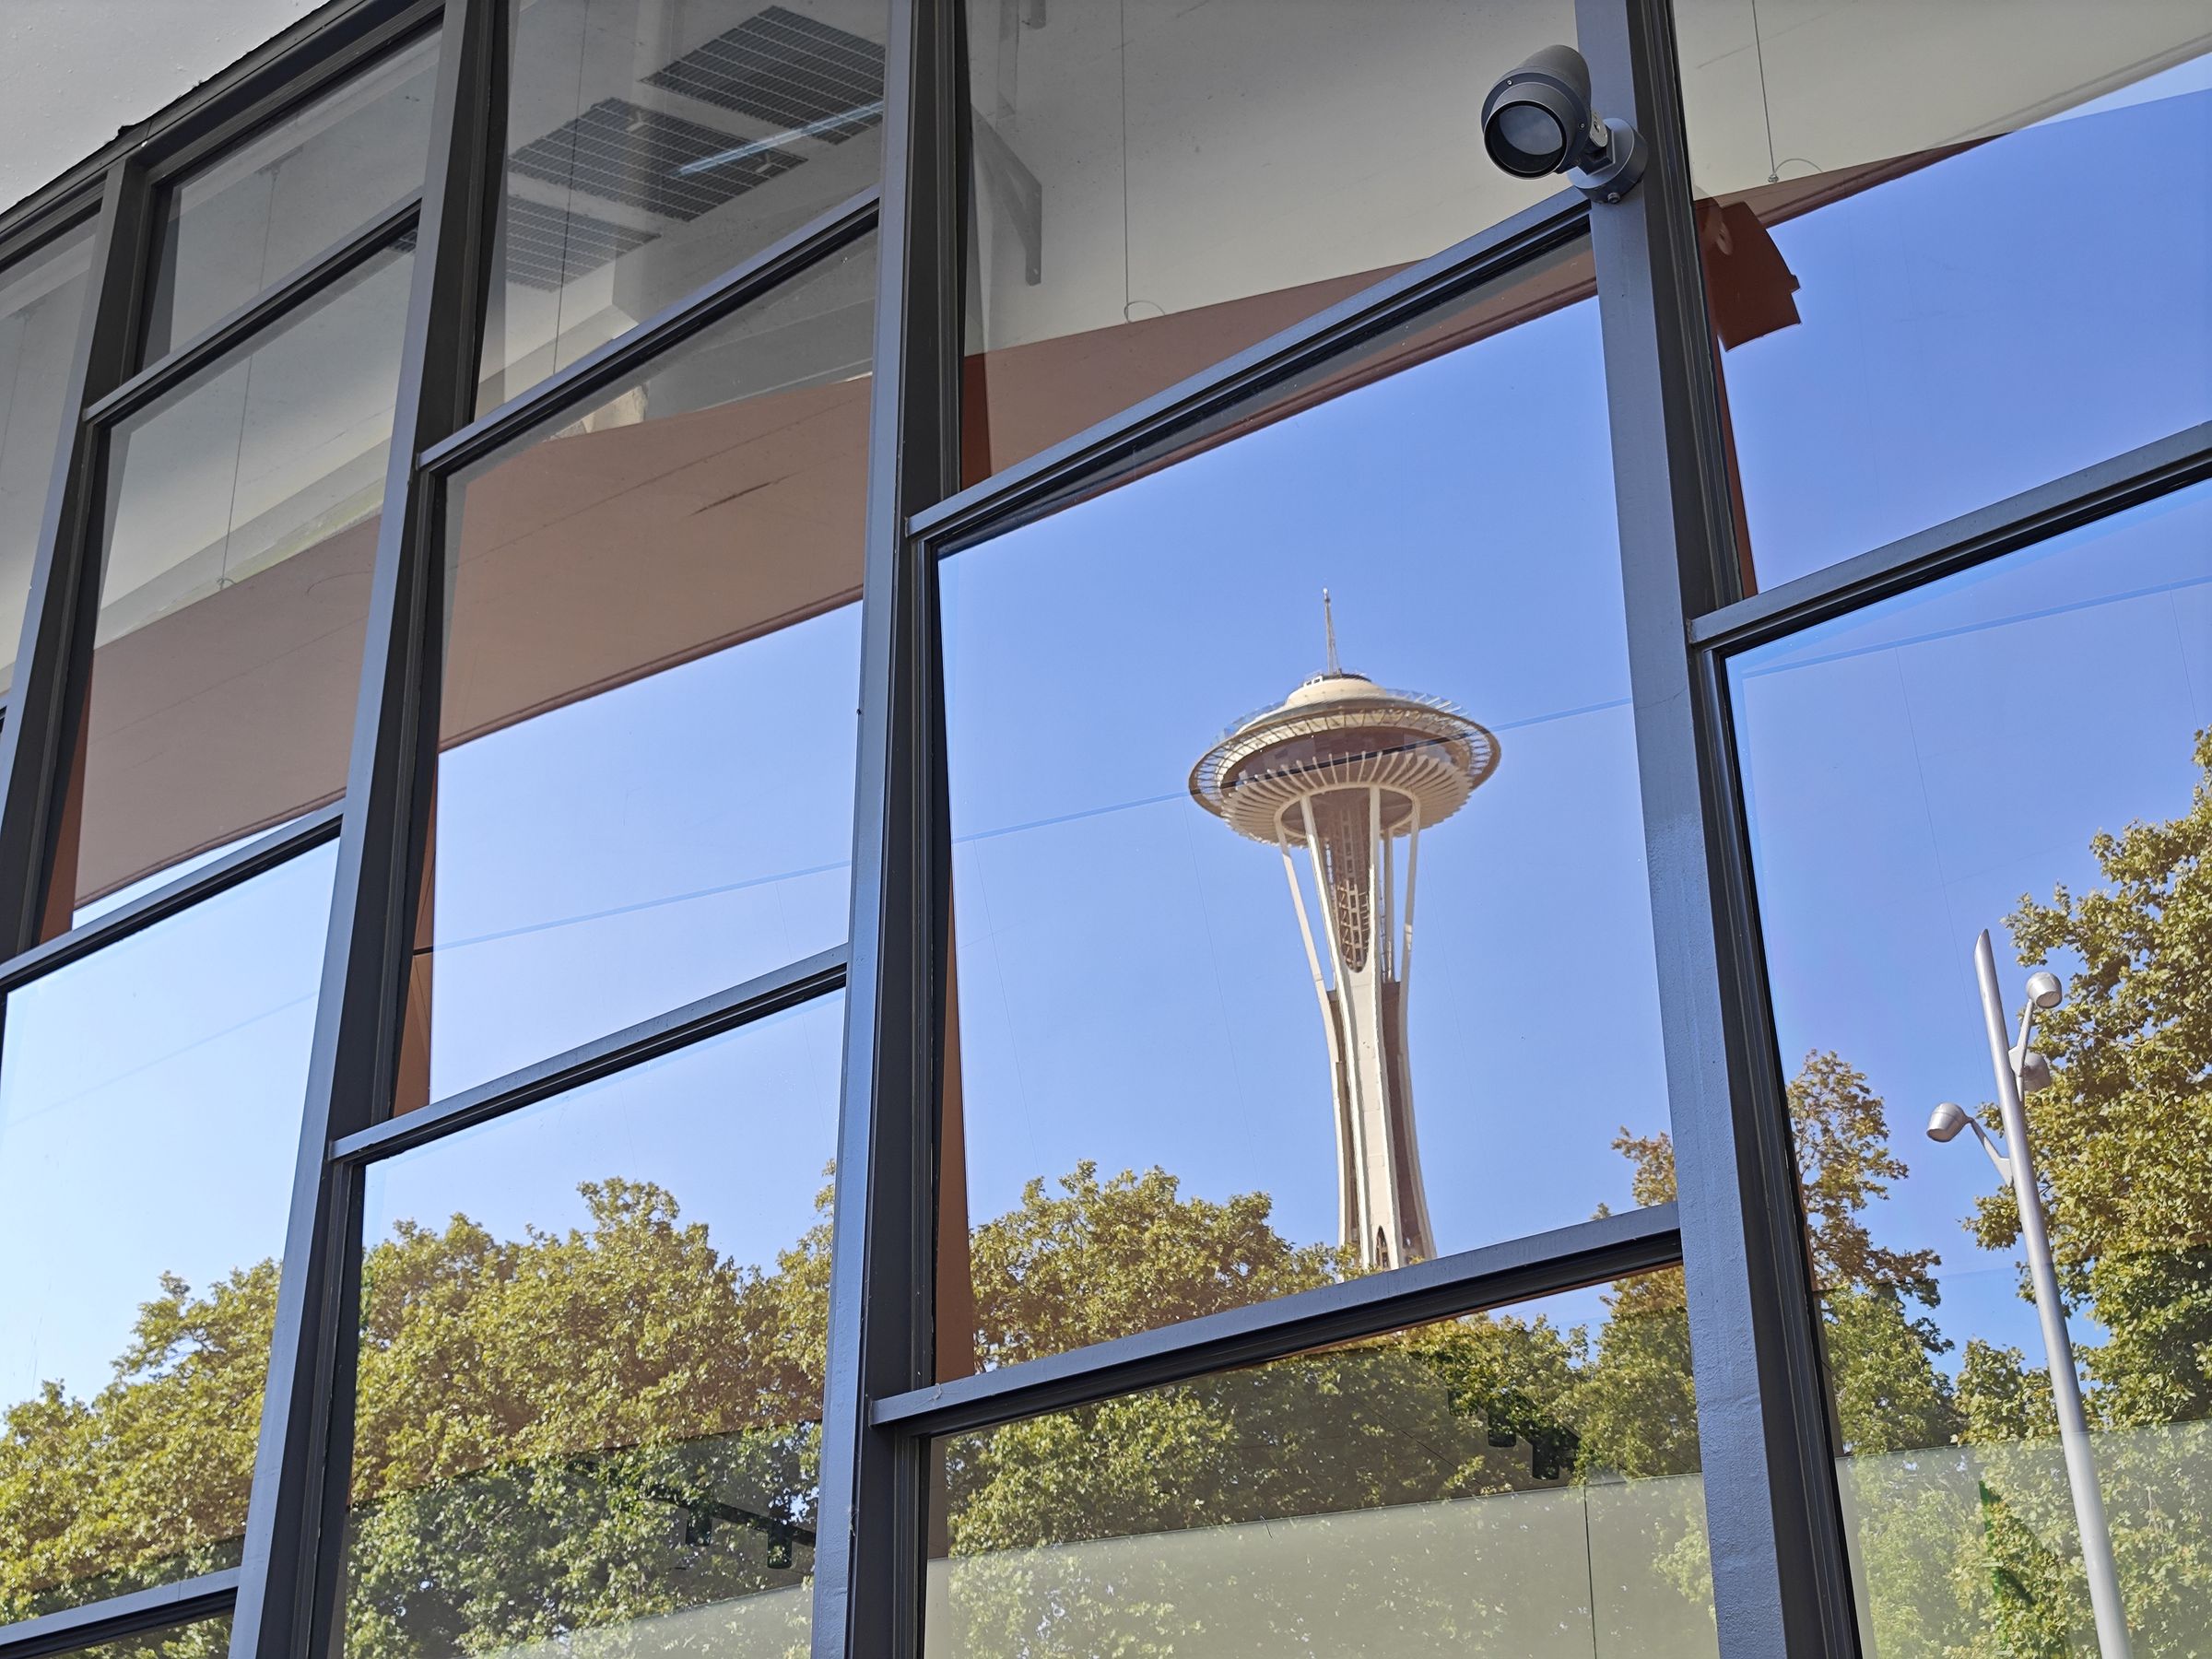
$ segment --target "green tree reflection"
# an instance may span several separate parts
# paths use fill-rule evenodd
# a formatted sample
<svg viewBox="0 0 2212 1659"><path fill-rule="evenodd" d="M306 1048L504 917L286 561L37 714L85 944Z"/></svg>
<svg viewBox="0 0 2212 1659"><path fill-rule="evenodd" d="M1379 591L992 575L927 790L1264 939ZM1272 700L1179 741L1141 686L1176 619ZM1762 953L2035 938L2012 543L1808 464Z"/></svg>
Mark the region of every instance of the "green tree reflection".
<svg viewBox="0 0 2212 1659"><path fill-rule="evenodd" d="M374 1659L494 1652L541 1643L588 1653L728 1652L740 1617L748 1653L802 1648L806 1598L756 1594L804 1585L812 1570L830 1239L826 1189L816 1225L766 1266L732 1262L663 1188L611 1178L582 1186L585 1225L501 1240L465 1217L401 1226L365 1260L346 1645ZM1431 1326L959 1438L944 1445L933 1548L959 1568L957 1612L971 1652L1029 1655L1177 1652L1180 1611L1116 1578L1130 1558L1067 1547L1429 1506L1492 1494L1579 1493L1695 1473L1699 1456L1680 1276L1661 1273L1612 1286L1590 1328L1502 1313ZM2081 1347L2138 1652L2198 1653L2212 1614L2212 735L2188 812L2097 839L2098 888L2022 903L2009 921L2022 962L2067 965L2073 992L2042 1028L2056 1081L2030 1103L2064 1284L2103 1336ZM1844 1482L1876 1652L1965 1659L2079 1651L2088 1617L2044 1374L2016 1351L1972 1341L1948 1368L1933 1252L1885 1248L1868 1220L1906 1170L1870 1079L1834 1053L1809 1053L1788 1090ZM105 1388L79 1399L54 1386L8 1410L0 1441L0 1619L228 1563L243 1518L277 1282L265 1262L198 1290L164 1279ZM1355 1268L1338 1251L1283 1239L1265 1194L1190 1198L1163 1170L1103 1176L1086 1163L973 1231L974 1352L1004 1365L1329 1282ZM1406 1653L1488 1651L1516 1640L1515 1584L1441 1572L1379 1583L1359 1617L1393 1622ZM1685 1608L1705 1617L1704 1532L1694 1481L1634 1512L1638 1552ZM1237 1651L1324 1636L1345 1617L1342 1586L1320 1573L1268 1589L1269 1627L1238 1634ZM1639 1203L1674 1196L1672 1142L1621 1131ZM2018 1216L1994 1195L1969 1219L1983 1245L2014 1248ZM133 1651L204 1656L221 1645L219 1623L169 1634Z"/></svg>

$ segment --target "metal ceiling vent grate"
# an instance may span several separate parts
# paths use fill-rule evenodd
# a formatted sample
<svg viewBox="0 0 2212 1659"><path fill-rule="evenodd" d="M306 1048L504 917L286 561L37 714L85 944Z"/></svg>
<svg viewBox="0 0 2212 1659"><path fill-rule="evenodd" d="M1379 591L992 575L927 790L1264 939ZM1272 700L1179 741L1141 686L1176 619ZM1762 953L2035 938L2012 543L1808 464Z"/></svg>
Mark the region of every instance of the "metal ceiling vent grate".
<svg viewBox="0 0 2212 1659"><path fill-rule="evenodd" d="M654 234L512 194L506 199L506 232L503 248L508 279L527 287L550 291L653 240Z"/></svg>
<svg viewBox="0 0 2212 1659"><path fill-rule="evenodd" d="M648 76L648 84L676 91L795 133L839 144L881 120L886 56L882 44L773 5Z"/></svg>
<svg viewBox="0 0 2212 1659"><path fill-rule="evenodd" d="M510 163L512 172L671 218L689 221L802 163L804 158L766 145L744 145L734 150L729 134L618 99L602 100L576 118L514 151Z"/></svg>

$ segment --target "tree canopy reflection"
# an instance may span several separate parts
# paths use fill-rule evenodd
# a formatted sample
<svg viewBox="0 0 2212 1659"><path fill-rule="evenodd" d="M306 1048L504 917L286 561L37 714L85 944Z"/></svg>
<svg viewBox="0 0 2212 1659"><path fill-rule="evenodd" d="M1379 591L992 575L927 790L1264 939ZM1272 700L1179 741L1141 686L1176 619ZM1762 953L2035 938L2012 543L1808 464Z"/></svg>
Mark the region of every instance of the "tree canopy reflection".
<svg viewBox="0 0 2212 1659"><path fill-rule="evenodd" d="M402 1223L365 1256L348 1564L347 1648L374 1657L483 1653L619 1627L806 1583L812 1568L830 1241L826 1188L816 1225L765 1265L730 1260L665 1187L612 1177L582 1185L586 1224L502 1239L465 1216ZM1590 1326L1505 1312L1446 1323L949 1441L932 1547L1002 1588L1003 1629L970 1619L1008 1654L1065 1652L1034 1615L1041 1575L1059 1610L1113 1594L1040 1547L1696 1472L1699 1459L1680 1277L1668 1272L1614 1285ZM2043 1028L2056 1082L2030 1102L2063 1283L2104 1337L2081 1347L2138 1651L2191 1653L2212 1621L2212 1446L2174 1438L2212 1405L2212 734L2188 812L2098 839L2099 888L2022 903L2009 922L2021 961L2077 960L2068 1003ZM1870 1079L1836 1053L1810 1053L1788 1090L1847 1492L1860 1517L1869 1616L1883 1654L2063 1653L2087 1612L2054 1456L2048 1377L2016 1350L1971 1340L1954 1361L1937 1321L1936 1253L1883 1247L1868 1213L1908 1171ZM242 1522L276 1295L276 1265L263 1261L200 1289L165 1278L105 1387L81 1399L54 1384L8 1410L0 1446L0 1621L231 1561ZM1264 1194L1194 1198L1164 1170L1106 1174L1084 1163L974 1231L975 1353L999 1365L1323 1284L1355 1269L1339 1251L1284 1239ZM1701 1510L1653 1511L1650 1558L1688 1603L1706 1603ZM1621 1131L1639 1203L1674 1195L1670 1138ZM1406 1628L1466 1636L1499 1609L1408 1598ZM1173 1610L1116 1607L1131 1654L1173 1647ZM712 1624L638 1633L625 1651L712 1651ZM1966 1219L1983 1245L2010 1248L2018 1220L2000 1194ZM223 1633L211 1624L161 1637L160 1652L213 1653ZM804 1645L805 1596L781 1600L791 1648Z"/></svg>

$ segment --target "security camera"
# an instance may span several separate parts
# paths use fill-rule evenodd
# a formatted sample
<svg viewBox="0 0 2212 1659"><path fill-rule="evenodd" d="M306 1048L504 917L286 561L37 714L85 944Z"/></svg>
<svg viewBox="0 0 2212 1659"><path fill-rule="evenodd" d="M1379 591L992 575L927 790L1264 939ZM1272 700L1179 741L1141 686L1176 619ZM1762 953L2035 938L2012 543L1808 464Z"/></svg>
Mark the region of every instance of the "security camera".
<svg viewBox="0 0 2212 1659"><path fill-rule="evenodd" d="M1589 66L1572 46L1554 45L1540 49L1498 83L1487 97L1480 115L1484 143L1494 164L1513 176L1531 179L1559 172L1593 201L1618 202L1640 180L1646 162L1646 147L1641 135L1625 122L1600 117L1592 111Z"/></svg>

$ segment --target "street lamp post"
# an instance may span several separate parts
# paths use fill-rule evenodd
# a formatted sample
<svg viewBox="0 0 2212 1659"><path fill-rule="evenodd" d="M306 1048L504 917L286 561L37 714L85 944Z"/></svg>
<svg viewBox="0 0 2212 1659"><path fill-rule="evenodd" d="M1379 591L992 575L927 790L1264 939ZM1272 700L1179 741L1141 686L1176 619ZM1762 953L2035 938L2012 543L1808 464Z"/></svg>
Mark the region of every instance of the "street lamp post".
<svg viewBox="0 0 2212 1659"><path fill-rule="evenodd" d="M1976 942L1975 962L2006 1149L1999 1149L1978 1122L1953 1101L1940 1103L1932 1115L1926 1130L1932 1139L1947 1143L1964 1127L1972 1130L1997 1170L2014 1191L2051 1377L2062 1446L2077 1523L2101 1659L2129 1659L2130 1650L2124 1610L2071 1344L2060 1296L2022 1101L2023 1088L2034 1090L2049 1083L2048 1063L2028 1046L2035 1014L2059 1006L2064 990L2055 975L2042 971L2030 976L2017 1043L2006 1043L2006 1017L1990 935L1984 929Z"/></svg>

